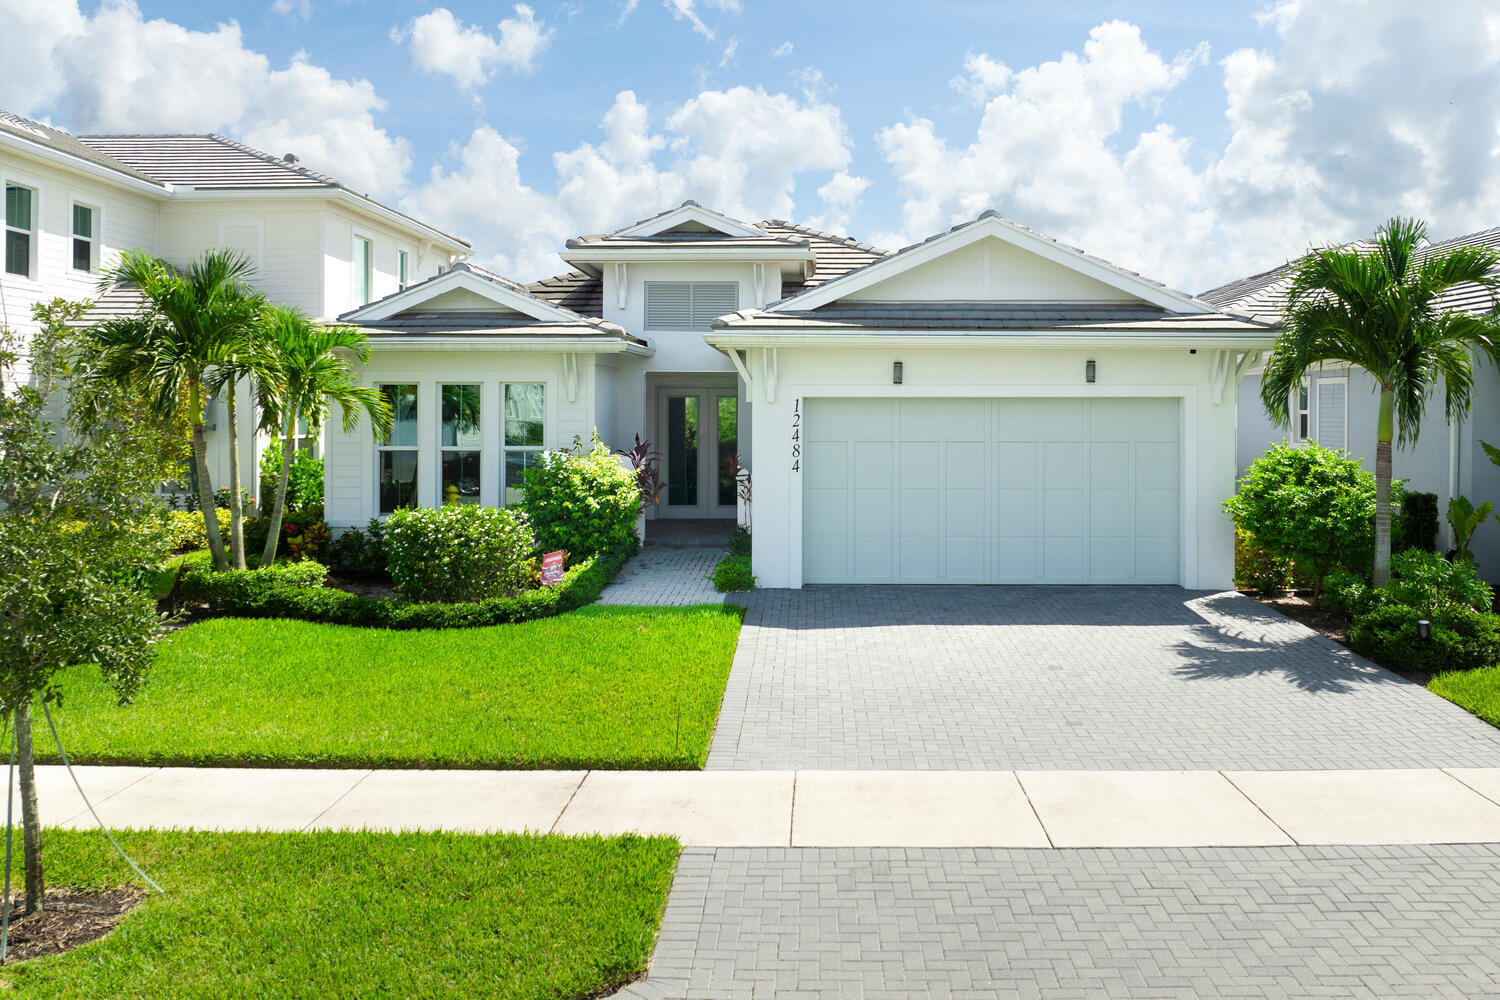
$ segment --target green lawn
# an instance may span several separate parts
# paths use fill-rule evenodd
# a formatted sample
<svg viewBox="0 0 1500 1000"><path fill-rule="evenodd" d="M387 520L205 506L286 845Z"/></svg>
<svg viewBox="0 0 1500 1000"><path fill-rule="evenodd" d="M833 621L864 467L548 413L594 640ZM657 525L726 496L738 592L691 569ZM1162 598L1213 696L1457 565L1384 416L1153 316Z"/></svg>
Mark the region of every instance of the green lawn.
<svg viewBox="0 0 1500 1000"><path fill-rule="evenodd" d="M560 616L526 623L473 629L390 631L272 620L215 619L188 627L167 639L134 704L121 708L94 668L78 667L63 676L63 706L54 712L66 750L77 762L178 765L681 769L703 766L741 623L737 612L717 607L651 609L593 606Z"/></svg>
<svg viewBox="0 0 1500 1000"><path fill-rule="evenodd" d="M1443 673L1432 678L1427 688L1493 725L1500 726L1500 665L1480 669Z"/></svg>
<svg viewBox="0 0 1500 1000"><path fill-rule="evenodd" d="M168 892L150 896L109 935L69 953L0 968L0 991L47 998L497 997L524 1000L592 996L639 976L649 958L677 857L677 843L669 838L567 838L534 835L382 834L365 833L225 834L151 831L120 834L121 843ZM128 871L97 832L47 831L44 850L50 885L100 889L126 884Z"/></svg>

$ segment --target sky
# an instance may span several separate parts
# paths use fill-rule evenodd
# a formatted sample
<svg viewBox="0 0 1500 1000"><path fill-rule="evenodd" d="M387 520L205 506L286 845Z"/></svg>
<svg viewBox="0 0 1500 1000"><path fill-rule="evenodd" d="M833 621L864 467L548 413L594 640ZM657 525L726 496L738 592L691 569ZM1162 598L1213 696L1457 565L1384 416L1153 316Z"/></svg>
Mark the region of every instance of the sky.
<svg viewBox="0 0 1500 1000"><path fill-rule="evenodd" d="M1310 246L1362 237L1392 214L1420 216L1437 239L1500 225L1500 4L1471 0L1292 0L1283 3L1031 0L909 3L755 0L573 0L561 3L388 0L0 0L0 38L9 39L0 66L0 107L76 132L218 131L277 155L293 151L306 165L473 242L476 260L523 281L566 270L557 255L568 236L612 230L692 198L740 219L786 218L896 249L989 210L1192 293L1281 263Z"/></svg>

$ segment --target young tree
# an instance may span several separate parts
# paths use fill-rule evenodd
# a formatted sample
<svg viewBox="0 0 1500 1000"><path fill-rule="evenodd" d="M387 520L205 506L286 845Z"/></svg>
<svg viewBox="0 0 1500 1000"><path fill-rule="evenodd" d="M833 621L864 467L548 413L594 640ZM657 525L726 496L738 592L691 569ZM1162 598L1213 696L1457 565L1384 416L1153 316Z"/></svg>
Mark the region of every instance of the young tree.
<svg viewBox="0 0 1500 1000"><path fill-rule="evenodd" d="M145 399L148 410L160 419L169 420L185 408L191 421L192 451L208 542L216 570L229 568L215 513L214 492L208 468L204 414L206 393L220 366L228 363L262 308L264 300L244 283L254 266L248 259L233 251L209 250L182 269L137 250L126 251L117 265L104 271L99 284L102 290L124 282L138 287L145 300L145 309L137 315L113 319L94 328L92 349L97 356L89 377L123 387Z"/></svg>
<svg viewBox="0 0 1500 1000"><path fill-rule="evenodd" d="M241 427L238 414L238 386L242 383L264 382L275 378L275 358L268 350L261 334L260 318L264 312L257 312L251 324L223 346L219 363L213 369L206 386L212 395L222 395L225 401L229 446L230 555L235 569L246 569L246 549L244 541L244 495L241 472ZM270 308L261 300L261 309Z"/></svg>
<svg viewBox="0 0 1500 1000"><path fill-rule="evenodd" d="M299 418L305 422L309 433L316 433L326 421L332 402L340 406L344 431L351 432L359 423L361 412L367 413L377 436L391 429L392 411L379 389L360 385L346 354L364 364L369 358L368 341L363 333L351 327L315 324L301 310L273 305L264 312L259 328L266 358L259 375L263 428L283 435L282 464L270 516L268 535L260 566L272 566L277 551Z"/></svg>
<svg viewBox="0 0 1500 1000"><path fill-rule="evenodd" d="M69 323L76 322L84 307L59 301L35 309L43 328L30 342L31 372L23 380L18 369L20 342L16 335L0 329L0 566L0 708L14 724L21 793L26 913L43 906L44 875L34 773L31 713L35 700L57 698L56 676L63 668L86 663L96 664L123 702L133 695L164 626L142 570L161 561L166 547L163 511L151 494L181 460L184 443L151 414L111 386L76 377L92 358ZM68 426L59 427L49 420L49 398L67 398Z"/></svg>
<svg viewBox="0 0 1500 1000"><path fill-rule="evenodd" d="M1480 355L1500 364L1500 315L1440 311L1437 300L1458 284L1473 283L1493 290L1500 286L1500 253L1472 247L1460 247L1418 258L1426 233L1425 223L1394 217L1377 230L1374 248L1325 248L1312 251L1297 264L1290 286L1284 329L1274 344L1262 382L1262 402L1274 423L1290 426L1290 398L1308 369L1322 363L1347 363L1368 371L1378 386L1374 582L1379 587L1390 579L1391 525L1391 450L1393 439L1404 445L1417 441L1425 402L1442 381L1448 420L1460 419L1469 409L1473 386L1473 356Z"/></svg>

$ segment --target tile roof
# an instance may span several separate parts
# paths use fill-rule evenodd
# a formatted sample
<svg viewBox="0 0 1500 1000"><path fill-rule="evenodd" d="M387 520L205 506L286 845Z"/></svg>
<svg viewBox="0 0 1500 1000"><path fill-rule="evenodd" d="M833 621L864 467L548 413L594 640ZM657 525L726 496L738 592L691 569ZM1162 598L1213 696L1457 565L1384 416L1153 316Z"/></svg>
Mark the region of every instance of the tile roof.
<svg viewBox="0 0 1500 1000"><path fill-rule="evenodd" d="M1242 317L1213 313L1173 313L1148 305L1137 306L1108 303L948 302L836 302L816 309L797 311L742 310L715 321L715 329L746 330L769 330L784 329L858 332L864 330L1043 331L1070 332L1222 332L1265 333L1269 326Z"/></svg>
<svg viewBox="0 0 1500 1000"><path fill-rule="evenodd" d="M1247 316L1265 322L1280 322L1285 309L1292 276L1300 257L1275 268L1233 281L1201 293L1198 297L1223 311ZM1486 289L1476 284L1463 284L1453 288L1438 299L1437 306L1442 311L1487 312L1496 306L1496 298ZM1500 250L1500 226L1429 244L1418 251L1417 259L1426 259L1439 252L1465 246ZM1363 239L1342 245L1348 249L1373 250L1374 240Z"/></svg>
<svg viewBox="0 0 1500 1000"><path fill-rule="evenodd" d="M579 271L572 271L568 273L535 281L525 286L528 292L543 300L586 316L601 317L603 310L603 278L591 276Z"/></svg>
<svg viewBox="0 0 1500 1000"><path fill-rule="evenodd" d="M804 225L783 220L769 219L753 224L773 235L804 238L809 241L816 255L815 271L804 282L789 282L784 280L782 285L783 297L788 297L800 291L813 287L889 255L891 251L860 242L851 237L823 232Z"/></svg>
<svg viewBox="0 0 1500 1000"><path fill-rule="evenodd" d="M149 176L173 185L215 189L307 187L336 188L341 185L331 178L219 135L211 134L173 134L79 135L78 141Z"/></svg>
<svg viewBox="0 0 1500 1000"><path fill-rule="evenodd" d="M621 237L605 234L571 237L565 243L566 249L584 249L607 248L613 250L680 248L714 248L731 247L739 249L808 249L812 245L808 239L771 237L748 237L692 231L666 233L645 237Z"/></svg>
<svg viewBox="0 0 1500 1000"><path fill-rule="evenodd" d="M134 179L161 187L165 186L160 179L146 174L127 163L102 152L82 142L66 132L13 113L0 111L0 132L44 146L114 171Z"/></svg>

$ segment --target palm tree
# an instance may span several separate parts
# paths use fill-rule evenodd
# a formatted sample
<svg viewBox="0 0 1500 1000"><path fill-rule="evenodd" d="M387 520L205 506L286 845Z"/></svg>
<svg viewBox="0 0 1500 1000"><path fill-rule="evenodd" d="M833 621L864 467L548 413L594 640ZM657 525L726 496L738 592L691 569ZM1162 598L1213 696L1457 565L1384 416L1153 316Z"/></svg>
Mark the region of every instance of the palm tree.
<svg viewBox="0 0 1500 1000"><path fill-rule="evenodd" d="M208 542L216 571L228 568L223 540L219 531L208 465L204 419L205 391L261 310L263 300L245 283L255 264L237 252L209 249L182 269L138 250L125 251L117 265L102 272L99 284L101 291L124 282L139 288L146 306L138 315L113 319L93 328L96 352L94 375L140 390L151 413L168 420L186 406L191 424L193 458Z"/></svg>
<svg viewBox="0 0 1500 1000"><path fill-rule="evenodd" d="M260 381L262 428L283 434L282 464L271 512L267 539L260 566L271 566L276 556L299 419L305 422L309 434L315 433L328 418L331 402L339 405L346 434L358 426L361 411L369 414L376 435L390 431L393 413L379 389L360 385L347 358L337 352L345 351L364 364L370 357L366 335L352 327L314 324L301 310L275 305L264 312L261 327L264 347L270 361Z"/></svg>
<svg viewBox="0 0 1500 1000"><path fill-rule="evenodd" d="M1277 337L1262 380L1261 400L1274 423L1290 426L1290 397L1309 368L1324 363L1346 363L1366 370L1377 383L1379 396L1375 471L1377 492L1373 577L1377 587L1389 581L1391 538L1391 450L1393 438L1404 446L1417 440L1425 404L1442 380L1447 420L1461 419L1471 406L1474 356L1478 354L1500 365L1500 311L1487 315L1439 310L1439 297L1458 284L1473 283L1493 290L1500 286L1500 253L1464 246L1418 257L1427 232L1424 222L1394 217L1378 229L1373 247L1315 249L1297 264L1290 284L1284 331Z"/></svg>
<svg viewBox="0 0 1500 1000"><path fill-rule="evenodd" d="M223 394L225 400L229 445L229 505L231 525L230 553L235 569L246 569L244 534L243 492L241 483L240 435L237 388L243 382L267 378L276 361L263 344L258 323L254 323L226 348L207 385L213 395Z"/></svg>

